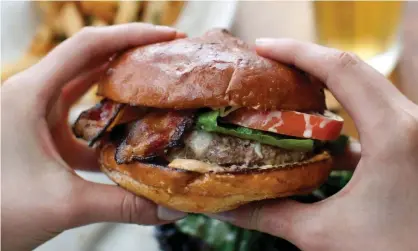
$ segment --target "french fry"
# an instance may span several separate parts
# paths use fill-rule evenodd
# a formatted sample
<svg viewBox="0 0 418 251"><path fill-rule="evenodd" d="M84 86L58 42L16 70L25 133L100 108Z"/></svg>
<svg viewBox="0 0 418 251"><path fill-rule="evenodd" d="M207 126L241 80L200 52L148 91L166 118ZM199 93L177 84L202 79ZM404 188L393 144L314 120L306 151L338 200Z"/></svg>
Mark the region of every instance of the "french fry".
<svg viewBox="0 0 418 251"><path fill-rule="evenodd" d="M102 19L94 18L92 22L91 26L106 26L109 24L107 23L103 20Z"/></svg>
<svg viewBox="0 0 418 251"><path fill-rule="evenodd" d="M37 4L38 8L40 11L45 22L46 21L47 21L57 16L58 16L59 13L62 6L63 6L64 2L56 1L36 1L35 3Z"/></svg>
<svg viewBox="0 0 418 251"><path fill-rule="evenodd" d="M60 12L60 22L62 29L64 33L67 37L70 37L76 33L83 28L84 24L84 20L83 20L82 16L74 3L66 3L62 8Z"/></svg>
<svg viewBox="0 0 418 251"><path fill-rule="evenodd" d="M113 20L118 7L118 2L116 1L82 1L81 0L80 5L82 12L86 15L90 15L95 16L101 19L102 19L108 23L111 23Z"/></svg>
<svg viewBox="0 0 418 251"><path fill-rule="evenodd" d="M119 3L119 7L115 17L114 22L116 24L128 23L131 22L136 21L138 13L140 10L142 3L139 1L122 1L120 2Z"/></svg>
<svg viewBox="0 0 418 251"><path fill-rule="evenodd" d="M58 15L57 18L56 18L48 24L51 28L55 35L65 35L65 32L62 25L61 24L61 19Z"/></svg>
<svg viewBox="0 0 418 251"><path fill-rule="evenodd" d="M167 3L164 1L148 1L146 4L144 11L143 17L143 21L147 23L151 23L159 25L160 23L161 25L161 18L163 13L164 5Z"/></svg>
<svg viewBox="0 0 418 251"><path fill-rule="evenodd" d="M51 28L47 25L45 24L41 24L37 29L36 33L31 43L29 50L29 54L37 56L42 56L46 54L54 47L53 40L53 32Z"/></svg>
<svg viewBox="0 0 418 251"><path fill-rule="evenodd" d="M42 19L42 25L39 26L29 48L28 53L16 62L2 65L1 78L2 82L11 76L31 66L37 62L62 40L73 35L85 26L84 18L91 18L91 26L105 26L113 23L117 24L140 21L164 25L173 25L177 19L184 5L184 1L83 1L79 2L71 1L36 1L35 3L40 11ZM94 86L86 95L90 99L96 99ZM327 96L327 100L335 104L331 98ZM142 12L142 19L138 16Z"/></svg>
<svg viewBox="0 0 418 251"><path fill-rule="evenodd" d="M37 6L41 13L42 21L45 24L51 27L54 31L55 32L59 32L60 30L60 25L57 25L57 21L59 20L59 14L62 7L65 2L51 1L36 1Z"/></svg>
<svg viewBox="0 0 418 251"><path fill-rule="evenodd" d="M144 15L144 21L150 23L169 26L174 24L178 17L184 5L184 1L151 1L147 3Z"/></svg>
<svg viewBox="0 0 418 251"><path fill-rule="evenodd" d="M331 93L330 91L326 90L325 91L325 95L327 108L332 111L337 111L341 110L341 106L339 102L336 99Z"/></svg>
<svg viewBox="0 0 418 251"><path fill-rule="evenodd" d="M12 63L9 63L5 65L2 65L1 80L2 83L10 77L24 70L37 63L40 59L41 58L33 55L27 54L20 59L16 62Z"/></svg>
<svg viewBox="0 0 418 251"><path fill-rule="evenodd" d="M184 1L169 1L165 3L161 17L161 25L171 26L172 25L175 23L182 10L184 5Z"/></svg>

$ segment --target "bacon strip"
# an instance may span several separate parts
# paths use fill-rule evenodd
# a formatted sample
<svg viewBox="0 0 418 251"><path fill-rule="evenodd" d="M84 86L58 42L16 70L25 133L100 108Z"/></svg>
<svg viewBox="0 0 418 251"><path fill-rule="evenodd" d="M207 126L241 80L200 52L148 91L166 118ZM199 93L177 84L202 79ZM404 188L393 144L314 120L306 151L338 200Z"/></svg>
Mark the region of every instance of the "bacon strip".
<svg viewBox="0 0 418 251"><path fill-rule="evenodd" d="M111 131L115 126L123 124L127 124L131 122L135 121L143 117L147 113L148 109L147 107L124 105L115 118L112 123L107 129L107 131Z"/></svg>
<svg viewBox="0 0 418 251"><path fill-rule="evenodd" d="M119 146L116 151L115 158L117 163L120 164L127 163L136 160L142 161L165 155L164 154L166 149L180 145L180 139L185 131L192 127L194 116L193 112L189 111L173 111L160 110L158 111L153 111L144 116L141 120L134 122L127 136Z"/></svg>
<svg viewBox="0 0 418 251"><path fill-rule="evenodd" d="M85 140L89 143L89 147L93 145L113 122L124 105L107 99L103 99L100 103L97 104L93 107L81 113L77 119L73 126L73 131L76 137L81 138Z"/></svg>

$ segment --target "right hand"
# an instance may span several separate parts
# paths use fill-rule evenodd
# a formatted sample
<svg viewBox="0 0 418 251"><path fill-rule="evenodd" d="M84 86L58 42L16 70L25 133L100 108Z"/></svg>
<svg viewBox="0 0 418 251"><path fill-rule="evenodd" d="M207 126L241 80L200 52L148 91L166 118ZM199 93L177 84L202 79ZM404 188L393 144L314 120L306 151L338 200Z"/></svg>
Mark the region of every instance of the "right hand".
<svg viewBox="0 0 418 251"><path fill-rule="evenodd" d="M303 250L418 250L418 106L404 96L383 76L353 54L312 44L285 39L262 39L257 41L257 53L275 60L293 65L321 79L344 107L353 119L359 132L361 147L361 157L351 180L340 192L325 200L312 204L303 204L287 199L255 203L214 217L228 221L236 225L269 233L287 239Z"/></svg>
<svg viewBox="0 0 418 251"><path fill-rule="evenodd" d="M2 152L2 189L1 218L2 224L3 250L31 250L65 230L80 226L98 222L122 222L140 224L163 224L183 217L187 214L160 207L117 186L100 184L87 181L78 176L73 169L98 169L97 155L94 150L76 139L71 131L67 120L69 109L107 69L106 64L110 56L132 47L172 40L185 35L171 28L138 23L131 23L99 28L87 28L59 45L38 63L26 70L8 79L1 88L1 105L6 108L2 111L2 127L1 131L3 147Z"/></svg>

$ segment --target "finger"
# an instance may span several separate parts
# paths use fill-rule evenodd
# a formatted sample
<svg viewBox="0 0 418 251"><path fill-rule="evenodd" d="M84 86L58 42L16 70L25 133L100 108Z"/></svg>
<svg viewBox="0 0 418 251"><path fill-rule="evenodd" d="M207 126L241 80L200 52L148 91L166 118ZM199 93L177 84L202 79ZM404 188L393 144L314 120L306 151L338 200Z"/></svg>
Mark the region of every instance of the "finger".
<svg viewBox="0 0 418 251"><path fill-rule="evenodd" d="M360 160L361 156L361 146L359 142L356 139L350 138L349 143L345 151L342 155L338 155L333 157L334 165L333 169L338 170L354 170L357 166Z"/></svg>
<svg viewBox="0 0 418 251"><path fill-rule="evenodd" d="M253 203L239 208L235 210L217 214L210 214L209 216L220 220L225 221L243 228L260 231L292 241L298 241L298 236L302 235L308 225L316 217L308 218L311 214L311 209L312 205L303 204L289 199L285 199L281 200L272 200Z"/></svg>
<svg viewBox="0 0 418 251"><path fill-rule="evenodd" d="M183 32L178 31L176 35L176 39L186 38L187 36L187 34Z"/></svg>
<svg viewBox="0 0 418 251"><path fill-rule="evenodd" d="M103 64L98 66L94 66L90 69L80 75L63 87L60 97L60 102L62 102L64 109L68 112L71 107L95 84L96 84L107 70L108 64Z"/></svg>
<svg viewBox="0 0 418 251"><path fill-rule="evenodd" d="M70 107L97 81L106 69L106 65L101 65L85 72L69 83L65 87L47 118L50 131L56 147L61 156L68 165L74 169L91 170L98 170L97 156L94 150L75 138L68 122L68 115Z"/></svg>
<svg viewBox="0 0 418 251"><path fill-rule="evenodd" d="M135 195L119 187L111 185L98 184L89 182L85 182L82 188L83 191L77 201L77 208L74 209L77 213L72 223L75 225L81 225L98 222L111 222L132 223L149 225L147 224L161 224L180 219L186 216L186 213L171 210L163 207L159 207L150 201Z"/></svg>
<svg viewBox="0 0 418 251"><path fill-rule="evenodd" d="M407 102L406 98L381 74L352 54L329 48L313 44L286 39L261 39L257 41L257 50L259 54L285 63L294 65L299 68L315 76L324 82L342 105L343 105L354 120L360 132L365 125L371 125L370 118L372 117L376 120L385 119L389 116L388 109L392 107L397 101L402 102Z"/></svg>
<svg viewBox="0 0 418 251"><path fill-rule="evenodd" d="M58 46L35 66L31 70L38 73L41 77L38 82L45 83L40 87L40 95L43 100L50 100L65 84L83 71L90 62L98 58L102 59L105 56L109 56L119 51L130 47L170 40L174 39L177 34L175 30L168 27L139 23L131 23L129 24L118 25L107 27L90 27L86 28L71 38L65 41Z"/></svg>

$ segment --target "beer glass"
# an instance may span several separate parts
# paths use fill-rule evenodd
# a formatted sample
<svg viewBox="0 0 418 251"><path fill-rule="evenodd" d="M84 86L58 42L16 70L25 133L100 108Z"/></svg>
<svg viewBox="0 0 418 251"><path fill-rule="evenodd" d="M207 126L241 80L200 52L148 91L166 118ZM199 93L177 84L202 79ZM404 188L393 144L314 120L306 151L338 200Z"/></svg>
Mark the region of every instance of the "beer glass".
<svg viewBox="0 0 418 251"><path fill-rule="evenodd" d="M401 44L399 31L402 15L403 5L402 1L342 1L314 1L314 10L316 26L316 34L317 42L323 45L353 52L383 74L388 76L395 66L401 51Z"/></svg>

